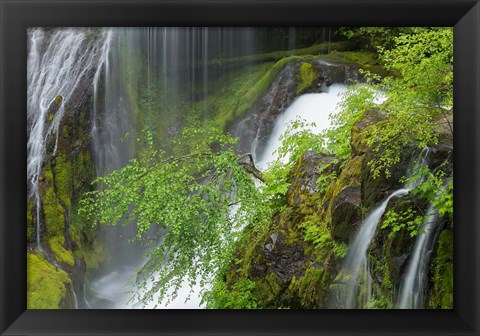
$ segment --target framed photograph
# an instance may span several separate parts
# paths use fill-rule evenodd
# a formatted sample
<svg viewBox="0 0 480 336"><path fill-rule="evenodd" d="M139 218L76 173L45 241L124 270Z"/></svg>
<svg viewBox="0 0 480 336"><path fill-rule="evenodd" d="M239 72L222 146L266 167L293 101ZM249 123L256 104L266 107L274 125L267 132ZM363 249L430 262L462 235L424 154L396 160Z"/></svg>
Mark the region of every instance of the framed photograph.
<svg viewBox="0 0 480 336"><path fill-rule="evenodd" d="M430 1L404 2L376 1L141 1L1 1L1 164L0 176L1 298L0 331L2 335L58 334L65 335L142 334L237 335L372 334L479 335L479 178L480 6L477 1Z"/></svg>

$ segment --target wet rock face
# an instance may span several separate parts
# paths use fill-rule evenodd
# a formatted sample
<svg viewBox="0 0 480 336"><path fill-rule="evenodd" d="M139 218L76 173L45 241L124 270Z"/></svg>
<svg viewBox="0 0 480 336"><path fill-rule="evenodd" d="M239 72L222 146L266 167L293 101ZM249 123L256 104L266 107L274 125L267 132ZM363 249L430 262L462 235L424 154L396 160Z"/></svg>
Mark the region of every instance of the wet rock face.
<svg viewBox="0 0 480 336"><path fill-rule="evenodd" d="M336 157L316 153L312 151L307 151L302 157L299 163L293 167L290 176L290 184L287 195L288 204L291 205L297 206L301 204L303 199L309 195L320 192L316 182L320 176L323 167L332 162Z"/></svg>
<svg viewBox="0 0 480 336"><path fill-rule="evenodd" d="M275 79L271 84L267 92L254 106L250 111L246 113L246 118L231 132L236 136L241 137L237 148L241 152L252 152L257 158L262 155L277 119L292 103L299 94L310 93L319 93L327 91L329 86L336 83L347 83L353 80L359 80L358 70L355 66L344 64L337 64L327 63L323 61L311 61L316 76L311 85L300 93L296 93L299 85L299 69L304 62L299 60L291 60L280 71ZM256 147L252 149L251 143L255 141Z"/></svg>
<svg viewBox="0 0 480 336"><path fill-rule="evenodd" d="M354 228L362 219L361 206L361 189L357 186L350 186L341 191L334 201L332 212L331 234L333 238L344 242L348 242Z"/></svg>
<svg viewBox="0 0 480 336"><path fill-rule="evenodd" d="M250 119L250 125L252 133L252 138L247 140L251 145L251 139L256 139L256 146L254 155L258 157L263 153L278 116L284 112L291 104L295 98L296 82L295 77L299 66L299 62L289 62L280 72L263 98L254 106L252 113L248 119Z"/></svg>
<svg viewBox="0 0 480 336"><path fill-rule="evenodd" d="M275 232L271 234L276 236L274 244L273 240L266 245L262 255L263 263L257 266L257 270L266 270L266 269L275 274L280 284L284 284L289 282L293 276L300 277L304 274L304 266L308 258L306 257L302 245L294 244L286 245L285 238L280 232Z"/></svg>

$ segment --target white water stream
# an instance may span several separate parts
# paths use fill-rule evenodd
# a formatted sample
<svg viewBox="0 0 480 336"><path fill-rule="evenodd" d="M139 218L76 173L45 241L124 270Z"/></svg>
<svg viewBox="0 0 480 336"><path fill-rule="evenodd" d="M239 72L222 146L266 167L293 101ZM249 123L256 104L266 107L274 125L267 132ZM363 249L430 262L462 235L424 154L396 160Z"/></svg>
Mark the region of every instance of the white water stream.
<svg viewBox="0 0 480 336"><path fill-rule="evenodd" d="M425 299L427 287L427 278L434 245L441 226L438 222L439 217L438 210L434 209L433 205L430 205L426 211L424 221L417 236L408 262L407 269L401 283L396 307L402 309L421 309L425 308ZM444 187L452 180L449 178L444 182Z"/></svg>
<svg viewBox="0 0 480 336"><path fill-rule="evenodd" d="M343 265L342 276L342 286L346 286L339 292L339 308L351 309L365 306L372 299L372 282L367 257L367 251L375 234L379 222L391 198L396 197L401 197L408 194L409 189L404 188L396 191L391 194L377 207L367 216L355 237ZM359 291L363 289L363 296Z"/></svg>
<svg viewBox="0 0 480 336"><path fill-rule="evenodd" d="M424 308L424 300L427 277L433 239L436 231L436 226L439 212L430 205L426 213L424 222L421 228L424 232L419 232L418 236L415 242L406 273L400 287L400 292L397 307L401 309L413 309Z"/></svg>
<svg viewBox="0 0 480 336"><path fill-rule="evenodd" d="M338 112L338 107L337 105L340 101L342 93L346 92L347 88L344 84L332 84L329 88L328 92L320 93L312 93L299 96L284 113L277 118L272 133L263 153L261 154L256 166L261 170L265 169L270 163L277 159L278 155L275 151L281 146L280 136L286 131L289 124L298 118L304 119L309 123L315 123L315 127L309 128L313 133L318 134L324 130L328 129L331 125L329 118L330 114L334 114ZM256 152L254 147L251 152ZM286 161L289 158L282 158Z"/></svg>

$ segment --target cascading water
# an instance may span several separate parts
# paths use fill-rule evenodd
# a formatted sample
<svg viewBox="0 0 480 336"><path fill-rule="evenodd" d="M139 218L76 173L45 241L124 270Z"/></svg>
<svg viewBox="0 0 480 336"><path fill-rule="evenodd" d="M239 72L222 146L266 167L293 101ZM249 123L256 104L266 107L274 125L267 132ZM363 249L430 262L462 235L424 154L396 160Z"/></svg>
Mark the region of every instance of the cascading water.
<svg viewBox="0 0 480 336"><path fill-rule="evenodd" d="M266 168L268 164L277 158L276 150L281 146L280 136L287 130L287 126L293 121L299 118L306 119L309 123L314 122L315 126L310 129L313 133L317 134L331 126L329 116L338 112L338 106L341 96L347 89L345 85L341 84L334 84L329 87L328 92L306 94L299 96L283 114L278 117L267 144L256 165L261 169ZM255 146L251 152L256 152ZM286 160L289 158L283 158Z"/></svg>
<svg viewBox="0 0 480 336"><path fill-rule="evenodd" d="M209 78L223 76L225 71L224 67L210 75L210 59L217 57L225 57L251 52L253 40L253 29L249 28L236 29L230 28L127 28L108 31L107 53L103 68L99 68L95 80L95 92L92 136L95 161L98 175L103 175L126 164L135 153L132 135L136 132L133 115L140 113L146 128L155 132L155 127L164 127L177 113L177 104L182 99L198 100L207 98L209 88ZM86 302L90 308L143 308L142 304L129 301L132 291L137 291L136 285L129 280L135 279L136 269L142 266L141 256L145 250L127 242L126 238L131 237L136 233L120 228L106 229L107 231L122 230L113 234L106 234L105 244L112 255L112 261L102 267L103 271L92 278L89 284ZM186 282L176 299L167 306L160 304L159 308L200 308L199 287L193 289L195 293L187 304L183 303L192 289ZM156 124L154 120L162 120L162 125ZM146 83L137 81L146 77ZM140 60L146 58L146 65ZM152 288L151 282L147 287Z"/></svg>
<svg viewBox="0 0 480 336"><path fill-rule="evenodd" d="M27 180L29 188L29 197L35 197L36 215L36 242L38 250L43 251L41 241L41 202L39 190L39 179L47 150L46 145L50 136L55 136L55 144L50 155L56 155L59 127L64 114L65 108L82 87L83 81L90 81L91 72L97 66L102 53L102 36L96 29L62 29L54 30L38 28L28 29L29 50L27 62L27 109L28 135L27 149L28 153L27 166Z"/></svg>
<svg viewBox="0 0 480 336"><path fill-rule="evenodd" d="M371 211L364 220L351 245L348 253L343 263L341 271L336 281L338 287L334 291L334 300L336 308L342 308L351 309L368 307L373 297L372 284L372 280L367 255L368 250L375 235L376 230L381 218L384 213L389 202L394 197L403 197L412 189L416 187L422 181L408 181L405 187L391 193L382 203ZM421 151L417 159L412 162L410 170L407 173L407 178L413 176L425 163L430 149L426 148Z"/></svg>
<svg viewBox="0 0 480 336"><path fill-rule="evenodd" d="M402 309L413 309L424 308L424 297L427 279L428 268L431 255L431 250L435 235L438 217L438 211L430 205L425 215L425 219L421 229L423 232L419 233L414 245L412 255L410 259L406 273L400 286L399 299L396 307Z"/></svg>
<svg viewBox="0 0 480 336"><path fill-rule="evenodd" d="M425 308L425 297L427 286L427 277L434 244L442 225L438 221L439 217L438 210L434 208L432 204L430 204L425 214L424 221L421 226L413 247L411 256L410 256L406 272L402 279L400 286L398 298L396 306L401 309L421 309ZM449 178L445 181L444 186L448 184L451 179Z"/></svg>
<svg viewBox="0 0 480 336"><path fill-rule="evenodd" d="M391 194L377 207L367 216L355 237L343 265L341 283L342 289L337 292L336 303L342 308L351 309L359 307L363 307L370 301L372 296L371 277L367 257L367 251L375 234L376 229L390 199L394 197L401 197L407 194L409 189L404 188L396 191ZM361 303L358 303L360 295ZM363 293L359 292L363 289Z"/></svg>

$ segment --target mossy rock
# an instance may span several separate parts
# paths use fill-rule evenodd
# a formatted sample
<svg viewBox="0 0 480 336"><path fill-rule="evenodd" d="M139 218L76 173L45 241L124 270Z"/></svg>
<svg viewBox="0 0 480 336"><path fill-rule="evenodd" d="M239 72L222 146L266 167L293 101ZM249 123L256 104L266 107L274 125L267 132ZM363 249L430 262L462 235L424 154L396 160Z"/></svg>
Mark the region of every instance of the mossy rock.
<svg viewBox="0 0 480 336"><path fill-rule="evenodd" d="M370 149L369 137L375 129L377 127L383 123L386 118L386 113L373 109L372 110L365 112L361 118L354 124L351 130L351 136L350 143L352 150L352 155L362 155L368 152Z"/></svg>
<svg viewBox="0 0 480 336"><path fill-rule="evenodd" d="M296 95L300 94L306 90L310 88L315 81L317 77L317 74L312 64L306 62L301 64L299 68L298 79L299 83L296 90Z"/></svg>
<svg viewBox="0 0 480 336"><path fill-rule="evenodd" d="M57 262L65 264L69 266L73 267L75 262L73 252L65 248L65 240L63 236L58 236L51 238L49 241L49 246L54 255L55 258Z"/></svg>
<svg viewBox="0 0 480 336"><path fill-rule="evenodd" d="M327 175L332 172L331 166L329 170L326 166L330 164L336 157L316 153L312 151L306 151L292 168L289 175L289 186L287 194L287 203L292 206L297 206L304 202L309 197L319 192L319 188L317 185L317 181L321 174Z"/></svg>
<svg viewBox="0 0 480 336"><path fill-rule="evenodd" d="M285 299L288 303L290 308L297 309L299 308L304 309L316 309L323 308L326 297L327 290L327 273L325 269L320 268L310 267L305 273L303 277L299 278L293 277L285 294L284 295Z"/></svg>
<svg viewBox="0 0 480 336"><path fill-rule="evenodd" d="M56 194L54 190L53 179L53 175L51 170L47 168L44 172L42 183L43 195L42 202L42 206L44 217L44 223L43 227L46 233L42 234L42 239L44 236L49 239L56 236L60 236L64 234L64 224L65 226L64 210L59 202Z"/></svg>
<svg viewBox="0 0 480 336"><path fill-rule="evenodd" d="M54 178L57 198L61 199L64 203L68 212L71 207L72 185L73 176L72 175L72 163L64 154L58 153L54 160L55 164L53 164L55 173Z"/></svg>
<svg viewBox="0 0 480 336"><path fill-rule="evenodd" d="M354 225L359 223L362 219L361 198L361 193L360 186L349 186L341 191L337 196L333 202L331 217L331 233L333 238L344 242L348 242L354 228Z"/></svg>
<svg viewBox="0 0 480 336"><path fill-rule="evenodd" d="M71 291L72 283L67 273L62 270L57 268L51 264L40 254L27 253L27 309L57 309L64 308L68 305L66 301L67 295L67 291Z"/></svg>
<svg viewBox="0 0 480 336"><path fill-rule="evenodd" d="M453 235L452 231L445 229L440 233L436 249L436 255L433 261L433 275L432 279L433 287L431 291L431 296L429 302L429 306L434 309L453 309Z"/></svg>
<svg viewBox="0 0 480 336"><path fill-rule="evenodd" d="M26 228L27 236L27 243L33 242L35 239L36 223L34 211L34 206L32 202L33 201L28 201L27 204L27 214L26 218L27 222L27 230Z"/></svg>

